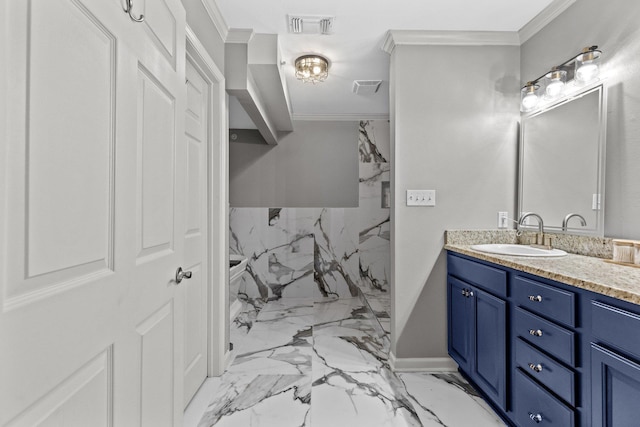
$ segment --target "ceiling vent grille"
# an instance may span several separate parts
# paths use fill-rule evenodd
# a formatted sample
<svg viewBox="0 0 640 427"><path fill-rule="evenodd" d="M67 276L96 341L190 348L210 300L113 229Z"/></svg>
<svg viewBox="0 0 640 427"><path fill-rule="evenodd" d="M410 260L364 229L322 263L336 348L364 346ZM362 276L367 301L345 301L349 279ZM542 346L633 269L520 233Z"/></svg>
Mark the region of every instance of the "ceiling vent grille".
<svg viewBox="0 0 640 427"><path fill-rule="evenodd" d="M354 80L352 89L353 93L360 95L371 95L377 93L381 85L382 81L380 80Z"/></svg>
<svg viewBox="0 0 640 427"><path fill-rule="evenodd" d="M300 16L288 15L288 20L289 32L295 34L321 34L325 35L332 34L334 17L328 16Z"/></svg>

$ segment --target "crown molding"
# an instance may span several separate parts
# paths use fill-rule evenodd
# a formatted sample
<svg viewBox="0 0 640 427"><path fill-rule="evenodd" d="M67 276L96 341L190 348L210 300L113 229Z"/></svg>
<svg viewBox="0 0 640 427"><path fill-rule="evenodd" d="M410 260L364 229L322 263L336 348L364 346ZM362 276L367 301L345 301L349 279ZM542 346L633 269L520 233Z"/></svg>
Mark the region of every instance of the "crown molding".
<svg viewBox="0 0 640 427"><path fill-rule="evenodd" d="M226 23L217 5L214 0L201 0L201 2L207 12L208 15L216 30L219 34L224 42L226 41L229 32L229 28Z"/></svg>
<svg viewBox="0 0 640 427"><path fill-rule="evenodd" d="M254 33L253 29L240 29L232 28L228 30L228 35L225 41L226 43L241 44L247 44L253 37Z"/></svg>
<svg viewBox="0 0 640 427"><path fill-rule="evenodd" d="M442 31L408 30L388 30L381 49L390 54L397 45L459 45L482 46L499 45L516 46L520 46L520 40L517 32L503 31Z"/></svg>
<svg viewBox="0 0 640 427"><path fill-rule="evenodd" d="M574 3L577 0L553 0L550 4L529 22L518 31L520 44L524 44L528 40L536 34Z"/></svg>
<svg viewBox="0 0 640 427"><path fill-rule="evenodd" d="M357 122L365 120L389 120L389 114L383 113L366 113L362 114L354 113L349 113L347 114L292 114L292 120L297 121L348 121Z"/></svg>

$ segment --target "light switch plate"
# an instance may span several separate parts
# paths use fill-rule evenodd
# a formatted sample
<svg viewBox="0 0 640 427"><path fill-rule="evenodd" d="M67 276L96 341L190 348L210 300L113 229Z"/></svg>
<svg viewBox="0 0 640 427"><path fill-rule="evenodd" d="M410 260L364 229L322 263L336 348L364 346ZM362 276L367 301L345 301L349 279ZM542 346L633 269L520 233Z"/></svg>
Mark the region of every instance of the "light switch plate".
<svg viewBox="0 0 640 427"><path fill-rule="evenodd" d="M435 206L436 202L436 190L407 190L406 196L406 200L407 206Z"/></svg>

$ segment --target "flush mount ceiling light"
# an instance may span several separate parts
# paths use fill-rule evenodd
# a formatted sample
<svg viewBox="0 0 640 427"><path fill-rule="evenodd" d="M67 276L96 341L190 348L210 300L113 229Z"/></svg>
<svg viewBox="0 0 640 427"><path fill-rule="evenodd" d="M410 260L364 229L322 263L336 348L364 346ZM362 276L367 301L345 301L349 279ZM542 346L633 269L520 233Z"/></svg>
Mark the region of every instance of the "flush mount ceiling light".
<svg viewBox="0 0 640 427"><path fill-rule="evenodd" d="M596 80L599 74L599 59L602 52L598 50L598 46L586 47L579 53L560 65L554 66L551 70L534 80L528 82L521 88L521 112L528 112L534 110L543 99L547 101L557 99L564 93L569 81L573 81L573 84L577 86L584 86Z"/></svg>
<svg viewBox="0 0 640 427"><path fill-rule="evenodd" d="M327 59L319 55L303 55L295 60L295 72L296 78L305 82L315 83L324 81L328 76L328 72L329 64Z"/></svg>

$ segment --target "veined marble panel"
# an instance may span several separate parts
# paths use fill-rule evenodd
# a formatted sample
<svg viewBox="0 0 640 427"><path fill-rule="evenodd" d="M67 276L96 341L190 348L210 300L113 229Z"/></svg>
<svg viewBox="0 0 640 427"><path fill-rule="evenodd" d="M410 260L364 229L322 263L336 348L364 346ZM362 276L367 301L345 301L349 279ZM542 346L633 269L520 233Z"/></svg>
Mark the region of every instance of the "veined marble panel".
<svg viewBox="0 0 640 427"><path fill-rule="evenodd" d="M230 251L248 257L247 271L242 277L238 295L246 301L260 299L264 301L282 298L308 298L320 296L349 297L357 295L360 276L359 269L358 238L358 208L235 208L230 210Z"/></svg>
<svg viewBox="0 0 640 427"><path fill-rule="evenodd" d="M358 211L360 232L359 230L360 274L362 290L366 293L375 292L389 293L390 267L390 209L381 207L383 198L382 189L382 182L389 180L389 163L360 163L360 205Z"/></svg>
<svg viewBox="0 0 640 427"><path fill-rule="evenodd" d="M197 426L202 427L234 427L243 426L262 427L300 427L309 426L311 390L310 378L306 375L241 375L225 374L222 379L222 383L212 402Z"/></svg>
<svg viewBox="0 0 640 427"><path fill-rule="evenodd" d="M374 121L361 121L359 127L359 144L360 162L365 163L385 163L389 162L390 156L390 125L388 120L376 120Z"/></svg>
<svg viewBox="0 0 640 427"><path fill-rule="evenodd" d="M353 297L358 295L359 271L358 234L358 221L357 208L333 208L331 209L323 209L315 223L314 274L319 296L330 297Z"/></svg>
<svg viewBox="0 0 640 427"><path fill-rule="evenodd" d="M261 298L265 301L269 296L269 289L266 274L268 270L268 244L264 230L268 212L266 208L231 208L230 213L230 222L229 240L231 253L243 255L249 259L246 270L241 279L238 292L239 299L244 296L245 300L256 298Z"/></svg>
<svg viewBox="0 0 640 427"><path fill-rule="evenodd" d="M292 297L296 298L313 296L314 241L314 221L319 213L320 209L292 208L269 208L268 213L268 223L266 229L266 236L269 247L268 254L268 271L266 275L266 280L270 289L270 296L278 298L283 297Z"/></svg>

